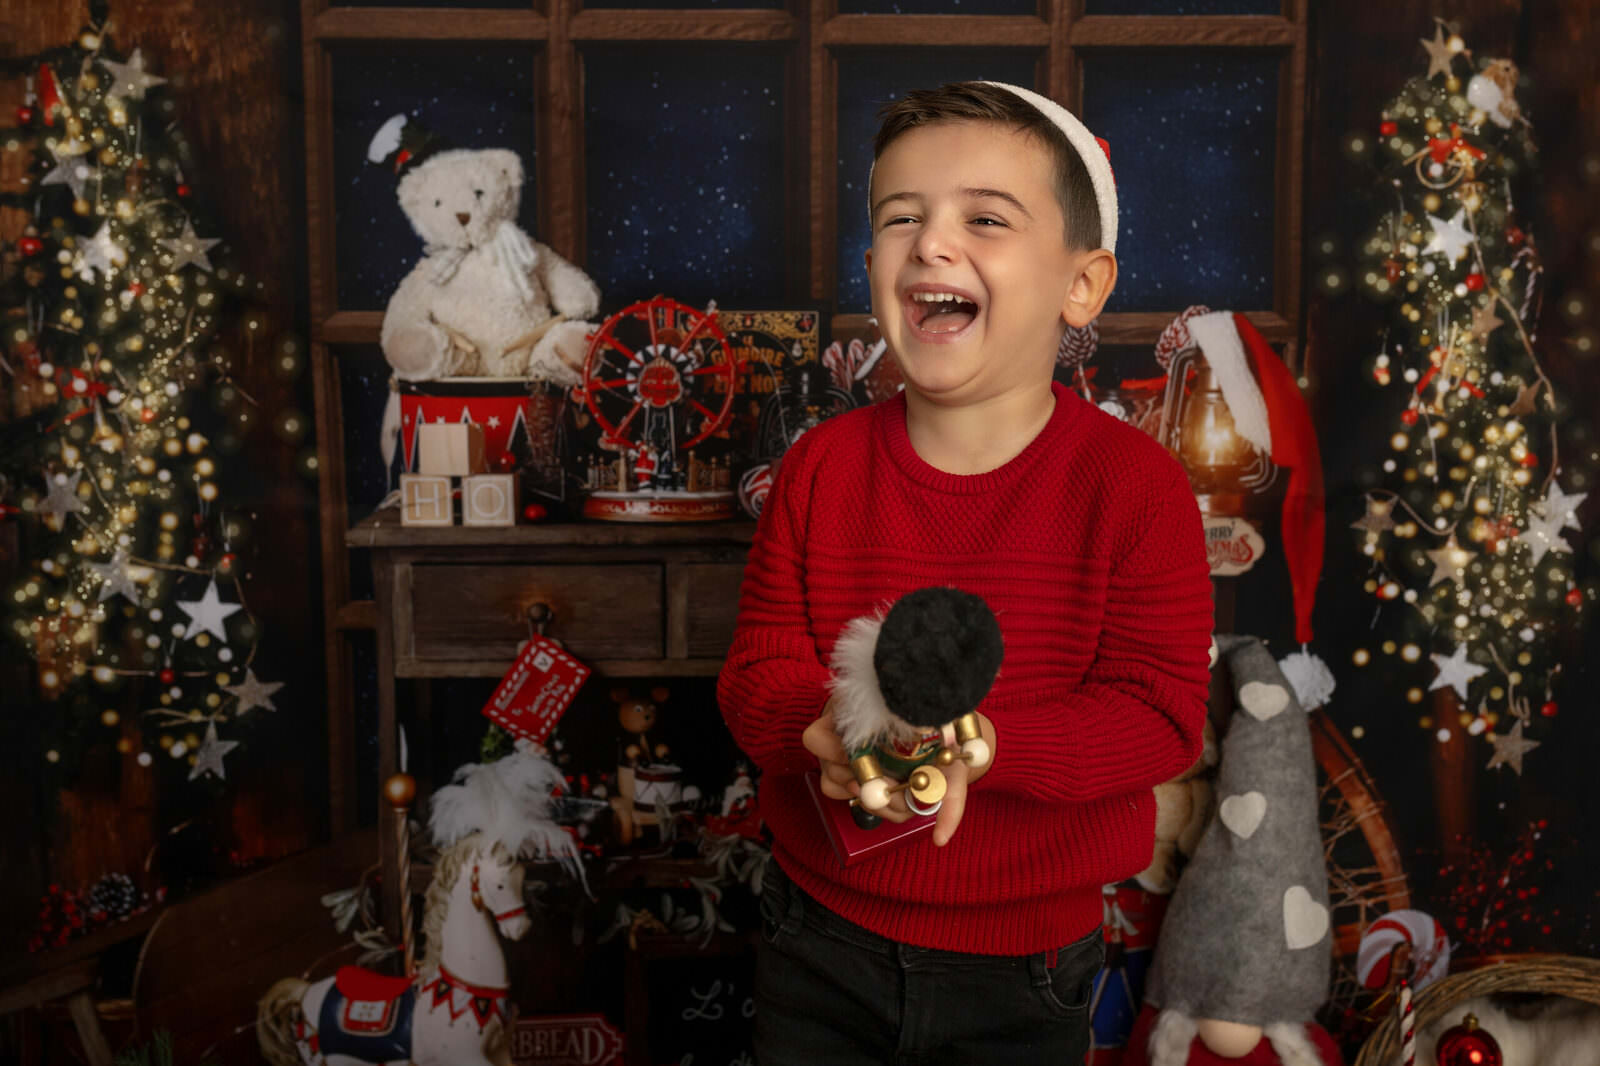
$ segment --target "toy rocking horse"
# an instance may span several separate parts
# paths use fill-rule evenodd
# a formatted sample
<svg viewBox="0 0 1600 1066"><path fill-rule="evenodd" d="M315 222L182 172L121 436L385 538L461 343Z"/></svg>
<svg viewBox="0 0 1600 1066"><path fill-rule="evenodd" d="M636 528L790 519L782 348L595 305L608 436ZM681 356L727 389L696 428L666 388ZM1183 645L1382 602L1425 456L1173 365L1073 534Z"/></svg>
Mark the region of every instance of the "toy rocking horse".
<svg viewBox="0 0 1600 1066"><path fill-rule="evenodd" d="M552 796L564 785L559 770L526 748L495 762L468 765L457 772L456 783L437 790L429 826L442 851L427 891L423 923L426 951L415 975L389 976L350 965L316 984L292 977L277 982L259 1003L258 1035L263 1055L274 1066L407 1066L509 1066L511 1021L507 967L496 934L514 942L530 927L523 899L523 856L552 857L578 872L578 859L572 839L549 816Z"/></svg>

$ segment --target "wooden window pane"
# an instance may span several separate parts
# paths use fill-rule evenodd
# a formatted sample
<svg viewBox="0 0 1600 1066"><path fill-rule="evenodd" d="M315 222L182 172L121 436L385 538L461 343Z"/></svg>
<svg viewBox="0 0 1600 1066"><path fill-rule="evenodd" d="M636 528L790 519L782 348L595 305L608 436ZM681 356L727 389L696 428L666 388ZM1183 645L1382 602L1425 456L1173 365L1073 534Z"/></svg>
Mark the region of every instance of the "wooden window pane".
<svg viewBox="0 0 1600 1066"><path fill-rule="evenodd" d="M330 0L329 7L375 7L396 8L413 7L436 8L503 9L532 10L531 0Z"/></svg>
<svg viewBox="0 0 1600 1066"><path fill-rule="evenodd" d="M1086 0L1085 13L1091 15L1231 15L1245 14L1277 15L1282 13L1282 0Z"/></svg>
<svg viewBox="0 0 1600 1066"><path fill-rule="evenodd" d="M726 307L770 302L785 289L786 247L784 88L786 59L780 50L762 47L720 47L598 46L583 50L588 271L600 286L608 309L661 293L698 306L713 298Z"/></svg>
<svg viewBox="0 0 1600 1066"><path fill-rule="evenodd" d="M878 109L912 88L933 88L952 81L987 79L1032 86L1039 53L1032 50L1006 49L870 49L841 51L838 60L838 221L838 310L843 313L870 312L870 298L862 256L870 243L866 183L872 162L872 142L879 125Z"/></svg>
<svg viewBox="0 0 1600 1066"><path fill-rule="evenodd" d="M403 111L435 132L455 148L508 148L519 153L526 173L518 222L536 237L535 162L533 88L536 51L528 46L473 45L471 62L464 61L459 46L409 47L386 45L383 51L354 48L337 50L332 55L337 306L342 310L384 310L394 289L422 256L422 243L397 204L397 180L391 169L366 161L369 141L390 116Z"/></svg>
<svg viewBox="0 0 1600 1066"><path fill-rule="evenodd" d="M680 10L691 9L782 9L785 5L785 0L583 0L582 6L586 9Z"/></svg>
<svg viewBox="0 0 1600 1066"><path fill-rule="evenodd" d="M838 0L839 14L944 14L967 15L1039 15L1039 0Z"/></svg>
<svg viewBox="0 0 1600 1066"><path fill-rule="evenodd" d="M1203 54L1115 52L1083 57L1084 119L1089 128L1108 141L1118 181L1120 278L1106 312L1177 310L1201 302L1217 308L1262 310L1273 307L1276 142L1279 56L1238 53Z"/></svg>

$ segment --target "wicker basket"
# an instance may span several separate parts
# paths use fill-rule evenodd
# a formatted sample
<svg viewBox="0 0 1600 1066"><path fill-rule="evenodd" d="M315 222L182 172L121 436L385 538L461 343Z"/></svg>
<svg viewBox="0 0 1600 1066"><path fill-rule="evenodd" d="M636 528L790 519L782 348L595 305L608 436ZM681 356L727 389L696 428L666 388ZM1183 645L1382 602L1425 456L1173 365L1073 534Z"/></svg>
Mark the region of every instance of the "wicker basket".
<svg viewBox="0 0 1600 1066"><path fill-rule="evenodd" d="M1561 955L1531 955L1506 958L1440 979L1415 996L1414 1006L1416 1026L1418 1030L1447 1015L1469 1000L1495 993L1523 993L1557 995L1600 1005L1600 960ZM1354 1066L1394 1066L1400 1062L1400 1036L1398 1020L1393 1011L1364 1044Z"/></svg>

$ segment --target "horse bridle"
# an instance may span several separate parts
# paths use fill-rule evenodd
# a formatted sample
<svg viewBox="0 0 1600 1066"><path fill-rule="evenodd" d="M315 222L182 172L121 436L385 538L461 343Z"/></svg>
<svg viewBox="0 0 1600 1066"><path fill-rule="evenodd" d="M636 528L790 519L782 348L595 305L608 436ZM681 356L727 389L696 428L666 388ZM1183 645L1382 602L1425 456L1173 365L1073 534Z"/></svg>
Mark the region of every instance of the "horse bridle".
<svg viewBox="0 0 1600 1066"><path fill-rule="evenodd" d="M471 874L470 888L471 892L471 901L476 908L490 914L497 923L525 914L526 906L520 906L502 913L495 913L489 910L480 892L480 870L478 862L474 862Z"/></svg>

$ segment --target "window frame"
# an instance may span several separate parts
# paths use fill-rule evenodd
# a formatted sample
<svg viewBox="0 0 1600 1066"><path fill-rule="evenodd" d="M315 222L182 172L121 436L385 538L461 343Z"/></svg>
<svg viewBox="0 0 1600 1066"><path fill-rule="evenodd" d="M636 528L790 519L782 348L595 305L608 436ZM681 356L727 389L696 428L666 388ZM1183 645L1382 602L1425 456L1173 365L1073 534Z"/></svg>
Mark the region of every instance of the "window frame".
<svg viewBox="0 0 1600 1066"><path fill-rule="evenodd" d="M581 49L588 44L786 44L784 125L791 152L785 163L785 291L773 299L831 310L836 301L838 57L843 50L866 48L1020 48L1040 51L1034 87L1078 112L1083 100L1082 55L1120 51L1263 52L1280 56L1276 131L1273 301L1269 308L1239 308L1296 369L1303 328L1302 241L1309 0L1283 0L1279 14L1210 16L1085 15L1085 0L1042 0L1035 16L839 14L837 0L789 0L784 10L585 10L579 0L530 0L527 9L338 7L321 0L301 0L306 127L306 213L311 344L318 435L331 781L331 827L336 835L357 825L353 774L341 772L355 754L346 633L374 627L375 604L351 599L345 532L349 525L338 364L341 348L377 345L383 312L339 308L334 218L332 63L339 48L393 44L525 43L535 49L534 100L539 238L576 263L585 263L585 159ZM1163 311L1106 313L1098 320L1102 344L1151 346L1182 307ZM866 315L833 315L835 328L862 328Z"/></svg>

